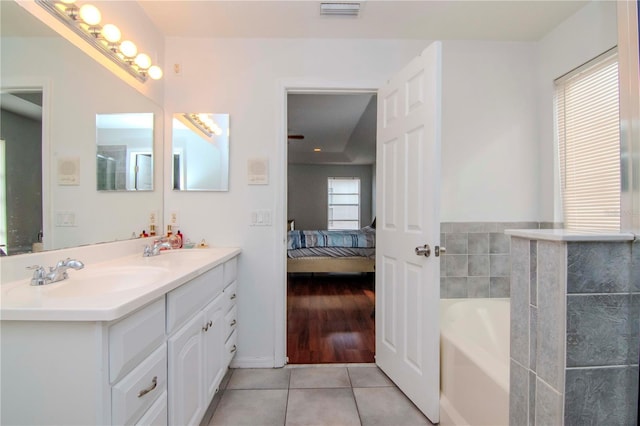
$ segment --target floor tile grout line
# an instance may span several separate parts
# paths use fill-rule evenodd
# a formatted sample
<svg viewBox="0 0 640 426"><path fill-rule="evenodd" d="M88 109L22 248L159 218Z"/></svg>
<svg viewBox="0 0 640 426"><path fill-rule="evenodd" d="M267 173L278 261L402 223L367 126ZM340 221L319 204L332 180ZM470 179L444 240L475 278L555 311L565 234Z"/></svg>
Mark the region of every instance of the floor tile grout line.
<svg viewBox="0 0 640 426"><path fill-rule="evenodd" d="M353 386L353 383L351 379L351 374L348 367L345 367L347 371L347 375L349 380L350 385L351 393L354 403L358 417L359 422L361 426L363 426L362 418L360 412L359 406L356 398Z"/></svg>

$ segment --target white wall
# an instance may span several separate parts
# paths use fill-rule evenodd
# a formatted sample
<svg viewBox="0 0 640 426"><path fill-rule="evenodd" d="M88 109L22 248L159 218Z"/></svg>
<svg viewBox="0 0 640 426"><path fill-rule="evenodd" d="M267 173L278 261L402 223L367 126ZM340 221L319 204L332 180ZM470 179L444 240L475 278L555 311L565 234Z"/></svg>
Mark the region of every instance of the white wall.
<svg viewBox="0 0 640 426"><path fill-rule="evenodd" d="M372 167L368 165L318 165L290 164L288 168L288 208L287 219L295 219L295 229L306 230L327 229L328 218L327 179L331 177L360 177L361 192L360 221L362 227L370 224L372 220L371 214L372 208Z"/></svg>
<svg viewBox="0 0 640 426"><path fill-rule="evenodd" d="M617 34L616 1L595 1L589 3L544 37L538 44L536 63L538 70L536 91L538 95L539 137L539 182L540 192L539 199L541 220L562 222L562 207L560 194L559 171L554 133L553 98L554 80L611 48L617 44Z"/></svg>
<svg viewBox="0 0 640 426"><path fill-rule="evenodd" d="M535 73L535 45L530 43L511 43L447 41L443 43L442 98L442 190L441 221L534 221L538 219L537 196L537 183L538 169L537 152Z"/></svg>
<svg viewBox="0 0 640 426"><path fill-rule="evenodd" d="M165 69L172 69L175 62L181 65L182 75L165 75L165 113L168 121L174 112L195 111L213 111L231 113L230 191L225 193L168 193L165 197L165 212L179 210L181 230L194 241L204 238L216 246L238 246L242 248L239 269L239 320L242 325L236 362L243 366L274 365L274 356L283 344L275 334L276 324L284 314L284 227L287 218L284 209L284 154L285 144L281 106L285 86L291 83L310 86L314 84L376 88L428 46L428 41L404 40L198 39L167 38ZM443 49L444 70L443 155L443 220L531 220L537 218L537 156L535 131L534 46L524 43L446 42ZM247 185L247 159L266 157L270 165L270 184L265 186ZM250 227L250 211L269 208L274 214L272 227ZM165 154L165 169L171 160Z"/></svg>

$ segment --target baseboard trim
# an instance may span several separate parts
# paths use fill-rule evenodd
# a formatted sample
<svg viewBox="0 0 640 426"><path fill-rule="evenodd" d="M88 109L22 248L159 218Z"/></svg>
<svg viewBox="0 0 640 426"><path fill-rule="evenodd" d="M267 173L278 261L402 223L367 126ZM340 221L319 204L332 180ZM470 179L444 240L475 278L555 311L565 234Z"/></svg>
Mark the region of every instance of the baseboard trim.
<svg viewBox="0 0 640 426"><path fill-rule="evenodd" d="M239 357L235 356L230 365L231 368L275 368L275 360L270 357Z"/></svg>

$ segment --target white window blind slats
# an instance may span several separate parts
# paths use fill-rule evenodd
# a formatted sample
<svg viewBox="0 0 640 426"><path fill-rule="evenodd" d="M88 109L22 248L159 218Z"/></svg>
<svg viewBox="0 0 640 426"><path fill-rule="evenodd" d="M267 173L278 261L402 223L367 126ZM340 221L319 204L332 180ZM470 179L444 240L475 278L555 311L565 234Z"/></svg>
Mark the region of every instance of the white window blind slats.
<svg viewBox="0 0 640 426"><path fill-rule="evenodd" d="M560 170L563 192L563 205L565 226L570 229L581 230L609 230L616 231L620 229L620 158L617 54L613 52L596 59L593 64L588 64L580 69L561 78L556 81L555 107L556 113L556 128L559 145Z"/></svg>
<svg viewBox="0 0 640 426"><path fill-rule="evenodd" d="M338 178L330 177L328 180L328 230L349 229L358 229L360 226L360 179L354 177Z"/></svg>

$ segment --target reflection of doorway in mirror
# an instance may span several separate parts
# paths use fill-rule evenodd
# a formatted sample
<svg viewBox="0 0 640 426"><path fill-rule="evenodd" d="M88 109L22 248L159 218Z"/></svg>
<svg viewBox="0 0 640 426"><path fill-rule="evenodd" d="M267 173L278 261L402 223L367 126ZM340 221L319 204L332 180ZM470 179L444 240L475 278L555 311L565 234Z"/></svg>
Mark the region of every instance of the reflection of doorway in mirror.
<svg viewBox="0 0 640 426"><path fill-rule="evenodd" d="M139 151L131 150L129 153L128 165L129 163L129 181L126 189L145 190L153 190L153 166L152 153L148 151Z"/></svg>
<svg viewBox="0 0 640 426"><path fill-rule="evenodd" d="M6 213L6 165L5 144L4 140L0 139L0 255L5 255L7 252L7 236Z"/></svg>
<svg viewBox="0 0 640 426"><path fill-rule="evenodd" d="M172 190L181 190L186 189L186 182L184 159L184 153L182 149L177 149L179 150L174 150L173 159L173 181Z"/></svg>
<svg viewBox="0 0 640 426"><path fill-rule="evenodd" d="M4 143L4 158L2 162L4 167L4 203L1 203L4 210L4 238L6 238L6 246L3 250L10 255L32 252L34 242L38 241L40 232L43 228L43 182L49 183L46 175L43 179L43 139L43 90L34 86L29 88L4 88L0 92L0 126Z"/></svg>

